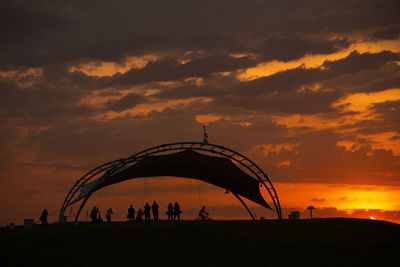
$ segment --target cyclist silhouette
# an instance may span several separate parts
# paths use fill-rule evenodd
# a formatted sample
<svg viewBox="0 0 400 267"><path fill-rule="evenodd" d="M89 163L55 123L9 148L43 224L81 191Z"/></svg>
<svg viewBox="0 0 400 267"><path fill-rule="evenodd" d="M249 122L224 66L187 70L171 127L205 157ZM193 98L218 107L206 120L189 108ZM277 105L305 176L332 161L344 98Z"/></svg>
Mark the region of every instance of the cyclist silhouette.
<svg viewBox="0 0 400 267"><path fill-rule="evenodd" d="M202 220L207 220L210 218L208 217L209 213L205 210L205 206L203 206L199 212L199 216L201 219Z"/></svg>

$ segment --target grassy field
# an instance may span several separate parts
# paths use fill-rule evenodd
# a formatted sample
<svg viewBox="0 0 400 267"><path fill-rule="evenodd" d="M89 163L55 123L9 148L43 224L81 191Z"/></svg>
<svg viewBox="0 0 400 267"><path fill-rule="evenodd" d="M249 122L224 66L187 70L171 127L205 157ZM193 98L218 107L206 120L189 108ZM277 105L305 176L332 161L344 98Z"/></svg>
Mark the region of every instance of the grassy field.
<svg viewBox="0 0 400 267"><path fill-rule="evenodd" d="M263 266L400 266L400 225L381 221L349 219L312 219L314 220L282 221L273 220L259 221L213 221L203 222L197 221L134 223L119 222L95 225L82 223L77 226L70 224L53 224L45 228L26 229L19 227L13 231L9 231L5 228L0 228L0 247L2 263L11 264L2 266L167 266L246 266L250 265Z"/></svg>

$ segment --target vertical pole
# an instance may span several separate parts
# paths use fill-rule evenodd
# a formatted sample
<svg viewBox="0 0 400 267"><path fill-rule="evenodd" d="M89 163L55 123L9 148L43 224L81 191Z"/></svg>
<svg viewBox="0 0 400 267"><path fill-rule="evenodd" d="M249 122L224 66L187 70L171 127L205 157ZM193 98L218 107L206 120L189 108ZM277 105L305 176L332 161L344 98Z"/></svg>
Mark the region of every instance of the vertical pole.
<svg viewBox="0 0 400 267"><path fill-rule="evenodd" d="M203 143L206 144L208 143L208 135L206 131L206 126L204 123L203 128Z"/></svg>

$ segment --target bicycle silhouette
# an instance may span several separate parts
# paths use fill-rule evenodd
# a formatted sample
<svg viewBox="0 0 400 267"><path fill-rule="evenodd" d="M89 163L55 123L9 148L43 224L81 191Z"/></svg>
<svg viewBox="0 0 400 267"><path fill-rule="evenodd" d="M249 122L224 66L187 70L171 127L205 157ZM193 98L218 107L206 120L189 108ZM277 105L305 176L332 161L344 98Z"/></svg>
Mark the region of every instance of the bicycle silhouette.
<svg viewBox="0 0 400 267"><path fill-rule="evenodd" d="M213 220L210 216L209 218L209 214L205 214L202 216L200 216L196 218L196 220L203 221L208 221Z"/></svg>

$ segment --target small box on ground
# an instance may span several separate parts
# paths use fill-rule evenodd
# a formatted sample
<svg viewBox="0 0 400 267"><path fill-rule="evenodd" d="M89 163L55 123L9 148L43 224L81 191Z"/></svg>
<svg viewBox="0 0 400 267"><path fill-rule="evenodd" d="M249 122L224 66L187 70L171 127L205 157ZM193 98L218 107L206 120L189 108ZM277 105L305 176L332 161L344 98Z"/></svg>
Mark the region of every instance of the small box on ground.
<svg viewBox="0 0 400 267"><path fill-rule="evenodd" d="M8 223L7 226L10 231L16 230L15 229L15 223Z"/></svg>
<svg viewBox="0 0 400 267"><path fill-rule="evenodd" d="M296 220L300 219L300 212L298 211L294 211L288 216L289 218L289 220Z"/></svg>

